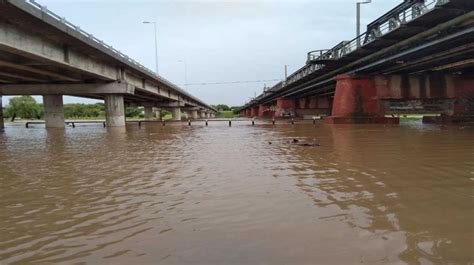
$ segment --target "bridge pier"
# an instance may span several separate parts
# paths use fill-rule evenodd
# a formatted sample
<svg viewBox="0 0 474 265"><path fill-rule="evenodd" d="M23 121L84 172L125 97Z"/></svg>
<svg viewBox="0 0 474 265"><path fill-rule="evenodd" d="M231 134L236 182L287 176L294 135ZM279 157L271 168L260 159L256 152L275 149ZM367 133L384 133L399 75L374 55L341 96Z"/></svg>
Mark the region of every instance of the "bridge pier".
<svg viewBox="0 0 474 265"><path fill-rule="evenodd" d="M325 119L325 123L336 124L369 123L382 123L399 124L399 118L391 118L385 117L380 100L377 95L377 89L374 78L360 78L358 79L349 75L340 75L336 77L337 82L333 105L331 116Z"/></svg>
<svg viewBox="0 0 474 265"><path fill-rule="evenodd" d="M105 95L104 99L106 114L106 125L109 127L116 127L125 126L125 116L124 99L123 95L116 95L113 94L109 95Z"/></svg>
<svg viewBox="0 0 474 265"><path fill-rule="evenodd" d="M284 98L280 97L282 98L278 98L276 104L275 117L279 117L290 116L294 117L295 115L295 100L293 99L288 99Z"/></svg>
<svg viewBox="0 0 474 265"><path fill-rule="evenodd" d="M172 109L171 107L172 120L175 121L181 121L181 108L179 107L173 107Z"/></svg>
<svg viewBox="0 0 474 265"><path fill-rule="evenodd" d="M256 107L252 107L250 111L250 116L253 117L257 117L258 115L258 109L260 108Z"/></svg>
<svg viewBox="0 0 474 265"><path fill-rule="evenodd" d="M151 106L144 106L144 120L151 121L149 120L153 120L154 116L154 114L153 107Z"/></svg>
<svg viewBox="0 0 474 265"><path fill-rule="evenodd" d="M45 124L46 128L65 128L65 123L63 105L63 95L43 95L44 116Z"/></svg>
<svg viewBox="0 0 474 265"><path fill-rule="evenodd" d="M191 119L194 119L192 120L198 119L198 111L197 110L193 110L189 113L191 114Z"/></svg>

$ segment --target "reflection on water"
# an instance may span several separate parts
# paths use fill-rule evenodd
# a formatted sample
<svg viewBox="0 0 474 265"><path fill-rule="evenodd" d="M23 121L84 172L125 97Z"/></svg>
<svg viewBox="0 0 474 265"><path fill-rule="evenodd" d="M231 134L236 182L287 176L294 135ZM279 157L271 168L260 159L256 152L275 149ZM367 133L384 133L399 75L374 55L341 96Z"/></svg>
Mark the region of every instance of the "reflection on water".
<svg viewBox="0 0 474 265"><path fill-rule="evenodd" d="M149 124L141 129L131 126L125 130L86 126L61 130L29 129L9 127L0 135L0 264L76 263L105 264L351 264L358 263L381 264L473 264L473 232L474 128L467 126L425 126L413 123L397 126L366 125L354 126L300 125L255 125L234 123L232 128L216 123L208 127L180 125L164 126ZM319 142L321 147L303 147L285 143L293 137L309 143Z"/></svg>

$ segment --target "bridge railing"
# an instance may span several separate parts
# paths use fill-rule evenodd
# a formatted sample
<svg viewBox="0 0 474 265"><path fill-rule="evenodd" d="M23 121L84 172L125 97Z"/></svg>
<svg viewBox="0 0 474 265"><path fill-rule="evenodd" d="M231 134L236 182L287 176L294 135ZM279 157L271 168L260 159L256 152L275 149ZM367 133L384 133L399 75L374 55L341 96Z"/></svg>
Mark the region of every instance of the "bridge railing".
<svg viewBox="0 0 474 265"><path fill-rule="evenodd" d="M397 29L401 26L412 21L436 8L449 2L449 0L418 0L420 1L415 1L409 5L392 13L388 13L382 21L379 21L375 24L368 27L367 31L350 41L343 41L331 49L327 50L317 50L308 53L308 58L307 65L288 77L287 84L294 82L311 73L324 67L325 66L321 62L329 60L337 60L346 56L360 48ZM311 65L316 63L316 67Z"/></svg>
<svg viewBox="0 0 474 265"><path fill-rule="evenodd" d="M321 50L316 50L308 52L307 57L307 62L309 62L315 60L319 58L321 58L322 55L331 50L327 49L323 49Z"/></svg>

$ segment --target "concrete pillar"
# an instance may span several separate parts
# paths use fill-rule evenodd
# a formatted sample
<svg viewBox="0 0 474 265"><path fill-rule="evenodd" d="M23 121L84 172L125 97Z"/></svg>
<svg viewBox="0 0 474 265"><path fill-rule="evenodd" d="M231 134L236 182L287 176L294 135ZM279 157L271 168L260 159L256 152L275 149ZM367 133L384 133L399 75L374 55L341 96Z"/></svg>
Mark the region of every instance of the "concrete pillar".
<svg viewBox="0 0 474 265"><path fill-rule="evenodd" d="M206 118L206 114L203 110L200 114L202 119L205 119Z"/></svg>
<svg viewBox="0 0 474 265"><path fill-rule="evenodd" d="M64 128L65 124L63 105L63 95L43 95L44 117L46 128Z"/></svg>
<svg viewBox="0 0 474 265"><path fill-rule="evenodd" d="M196 110L192 110L191 113L191 119L198 119L198 111Z"/></svg>
<svg viewBox="0 0 474 265"><path fill-rule="evenodd" d="M172 120L177 121L181 121L181 109L179 107L175 107L171 109L172 115Z"/></svg>
<svg viewBox="0 0 474 265"><path fill-rule="evenodd" d="M124 99L122 95L106 95L105 98L106 120L106 125L109 127L114 127L125 126L125 116Z"/></svg>
<svg viewBox="0 0 474 265"><path fill-rule="evenodd" d="M147 120L153 120L154 116L153 107L149 106L145 106L144 109L144 119Z"/></svg>
<svg viewBox="0 0 474 265"><path fill-rule="evenodd" d="M4 120L3 109L2 100L2 96L0 96L0 129L1 131L4 127Z"/></svg>

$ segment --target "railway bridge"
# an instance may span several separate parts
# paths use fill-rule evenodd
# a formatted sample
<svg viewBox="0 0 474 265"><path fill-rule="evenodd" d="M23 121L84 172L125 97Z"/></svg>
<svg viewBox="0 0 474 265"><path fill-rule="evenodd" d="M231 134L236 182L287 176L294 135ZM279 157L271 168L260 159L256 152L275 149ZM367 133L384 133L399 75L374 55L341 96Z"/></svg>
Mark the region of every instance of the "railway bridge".
<svg viewBox="0 0 474 265"><path fill-rule="evenodd" d="M125 126L124 108L128 105L144 107L146 119L151 119L154 107L171 110L174 120L180 120L182 111L188 112L188 116L195 119L213 117L217 110L160 76L151 71L129 57L47 9L33 0L0 0L0 127L3 127L3 118L1 104L1 95L42 95L45 111L45 119L46 127L64 127L63 95L67 95L104 100L106 108L106 126Z"/></svg>
<svg viewBox="0 0 474 265"><path fill-rule="evenodd" d="M307 54L307 60L305 65L282 81L251 100L241 109L241 115L248 117L286 117L325 116L326 123L398 123L399 119L394 114L412 113L427 114L439 114L435 117L424 117L424 122L460 122L474 119L474 0L406 0L368 25L366 32L349 41L343 41L332 48L312 51Z"/></svg>

